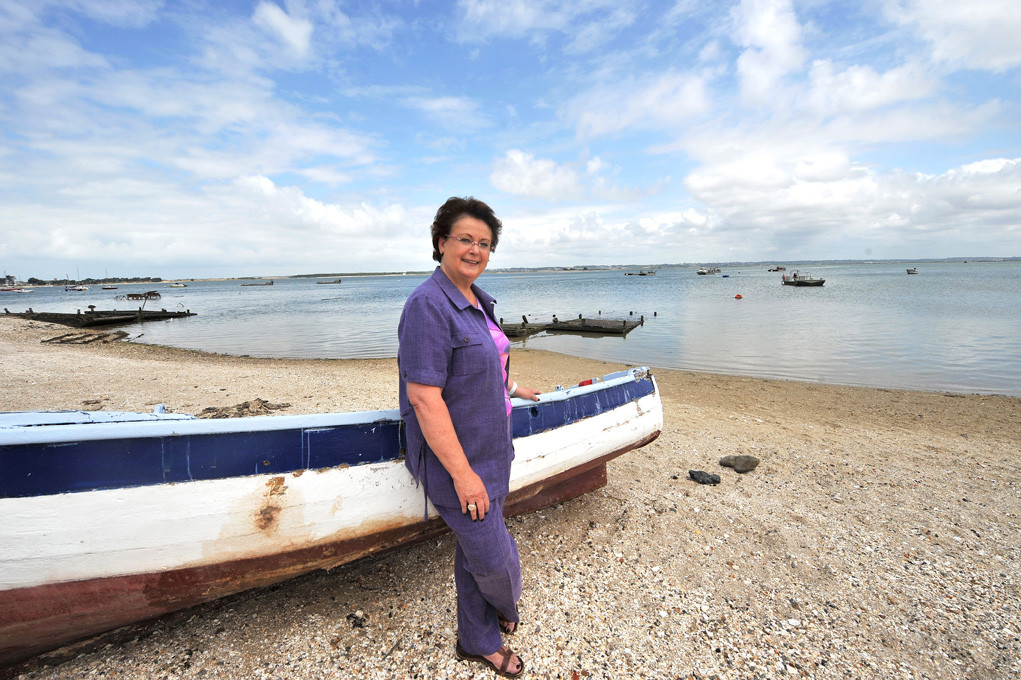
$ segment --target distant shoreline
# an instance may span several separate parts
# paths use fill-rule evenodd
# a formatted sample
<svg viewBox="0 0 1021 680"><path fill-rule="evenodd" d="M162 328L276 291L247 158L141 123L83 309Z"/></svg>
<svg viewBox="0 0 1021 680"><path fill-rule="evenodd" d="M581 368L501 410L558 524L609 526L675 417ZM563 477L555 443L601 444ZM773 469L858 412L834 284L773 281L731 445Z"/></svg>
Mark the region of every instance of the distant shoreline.
<svg viewBox="0 0 1021 680"><path fill-rule="evenodd" d="M1021 255L1008 257L977 256L973 257L867 259L791 260L781 259L743 262L707 260L695 263L594 265L488 268L487 273L561 273L595 271L622 271L638 269L677 269L696 268L706 265L725 267L749 267L783 265L790 267L825 265L869 264L982 263L1021 262ZM361 272L256 276L192 277L164 278L148 284L231 281L302 279L431 275L432 269L415 271ZM146 282L128 281L104 281L100 283L87 283L83 285L146 285ZM42 288L71 285L71 282L38 284L18 283L20 287Z"/></svg>

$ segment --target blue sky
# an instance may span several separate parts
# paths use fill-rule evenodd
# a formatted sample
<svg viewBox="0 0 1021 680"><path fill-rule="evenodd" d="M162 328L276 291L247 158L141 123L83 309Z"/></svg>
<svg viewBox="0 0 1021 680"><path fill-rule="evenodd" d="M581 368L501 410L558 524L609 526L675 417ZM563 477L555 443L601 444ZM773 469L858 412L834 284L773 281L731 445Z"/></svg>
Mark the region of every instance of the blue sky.
<svg viewBox="0 0 1021 680"><path fill-rule="evenodd" d="M646 263L1021 255L1021 6L1014 0L866 0L847 2L773 0L634 2L630 0L288 1L6 0L0 4L0 268L18 276L260 276L318 272L423 270L432 267L428 228L436 208L450 195L473 195L490 203L504 222L504 234L490 267Z"/></svg>

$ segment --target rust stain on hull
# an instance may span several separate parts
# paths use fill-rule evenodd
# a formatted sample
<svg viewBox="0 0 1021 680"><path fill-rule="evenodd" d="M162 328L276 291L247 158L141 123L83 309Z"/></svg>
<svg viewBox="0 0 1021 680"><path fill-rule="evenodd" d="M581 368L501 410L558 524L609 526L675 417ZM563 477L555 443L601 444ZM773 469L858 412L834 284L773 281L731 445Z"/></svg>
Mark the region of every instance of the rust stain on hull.
<svg viewBox="0 0 1021 680"><path fill-rule="evenodd" d="M0 678L4 667L72 642L126 625L149 619L252 588L270 585L318 569L327 569L364 557L447 533L447 526L439 519L402 526L378 525L372 533L277 554L150 574L140 574L0 591ZM556 504L606 485L606 461L647 444L659 436L659 430L644 440L513 492L506 501L505 516L513 516ZM286 492L283 476L268 481L264 509L271 519L265 528L270 529L280 507L272 499Z"/></svg>
<svg viewBox="0 0 1021 680"><path fill-rule="evenodd" d="M269 533L277 529L277 518L282 508L278 502L278 497L286 493L287 488L283 476L276 476L267 481L266 485L267 489L263 504L256 514L255 525L259 531Z"/></svg>

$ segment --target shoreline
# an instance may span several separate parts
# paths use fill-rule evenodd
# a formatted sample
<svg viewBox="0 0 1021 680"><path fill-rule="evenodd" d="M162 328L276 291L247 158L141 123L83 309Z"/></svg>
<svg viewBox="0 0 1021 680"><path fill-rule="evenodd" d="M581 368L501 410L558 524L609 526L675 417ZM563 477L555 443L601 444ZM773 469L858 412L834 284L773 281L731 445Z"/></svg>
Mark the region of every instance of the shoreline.
<svg viewBox="0 0 1021 680"><path fill-rule="evenodd" d="M525 588L522 631L511 639L533 678L630 677L1009 678L1021 672L1021 397L842 386L656 369L666 420L661 438L608 464L608 486L580 498L508 521L521 553ZM105 675L125 678L174 677L469 677L477 668L455 661L451 537L445 537L219 601L152 624L146 632L57 663L59 656L43 657L23 668L25 679ZM192 413L255 399L292 404L278 414L396 408L397 379L395 359L259 359L121 342L65 345L40 342L70 329L19 319L0 322L0 410L79 409L148 410L163 402L170 411ZM514 350L515 380L542 390L609 373L624 365L535 350ZM753 454L763 461L755 471L742 475L717 464L727 454ZM689 468L721 475L720 486L701 486L688 479ZM364 628L351 625L356 610L368 616Z"/></svg>

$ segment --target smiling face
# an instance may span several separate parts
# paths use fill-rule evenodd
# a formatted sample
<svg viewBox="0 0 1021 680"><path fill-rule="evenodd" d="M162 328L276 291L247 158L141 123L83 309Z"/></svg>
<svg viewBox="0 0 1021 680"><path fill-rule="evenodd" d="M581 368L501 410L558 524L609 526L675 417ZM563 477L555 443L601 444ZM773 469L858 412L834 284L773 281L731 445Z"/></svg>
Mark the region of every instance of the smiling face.
<svg viewBox="0 0 1021 680"><path fill-rule="evenodd" d="M482 273L488 264L490 252L473 244L469 247L463 246L457 239L462 238L477 242L483 241L492 242L493 236L492 231L486 223L476 218L466 215L454 222L448 238L439 239L438 247L441 257L440 266L451 281L464 293Z"/></svg>

